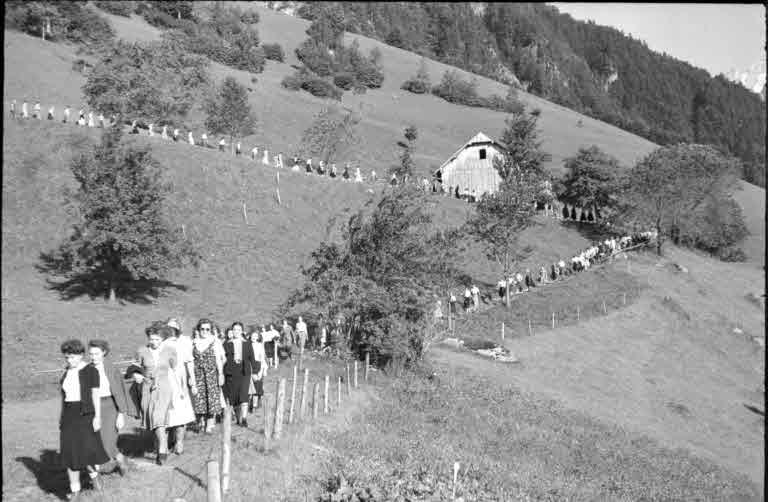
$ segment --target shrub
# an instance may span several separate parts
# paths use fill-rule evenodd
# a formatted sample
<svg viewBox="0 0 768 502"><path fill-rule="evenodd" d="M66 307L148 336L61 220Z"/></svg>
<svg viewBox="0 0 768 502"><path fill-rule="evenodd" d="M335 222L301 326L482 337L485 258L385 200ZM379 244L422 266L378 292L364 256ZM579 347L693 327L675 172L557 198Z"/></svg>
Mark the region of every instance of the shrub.
<svg viewBox="0 0 768 502"><path fill-rule="evenodd" d="M431 90L433 94L446 100L452 103L461 104L472 106L477 106L478 100L475 81L464 81L455 70L447 70L444 74L440 83Z"/></svg>
<svg viewBox="0 0 768 502"><path fill-rule="evenodd" d="M743 262L747 261L747 257L744 251L740 248L732 246L728 246L730 247L723 248L718 251L717 255L720 260L726 262Z"/></svg>
<svg viewBox="0 0 768 502"><path fill-rule="evenodd" d="M412 78L407 80L401 85L401 89L417 94L423 94L429 92L430 88L428 83L414 78Z"/></svg>
<svg viewBox="0 0 768 502"><path fill-rule="evenodd" d="M115 1L95 1L94 5L98 8L108 13L125 17L130 17L131 13L133 13L136 8L136 1L125 1L117 0Z"/></svg>
<svg viewBox="0 0 768 502"><path fill-rule="evenodd" d="M357 81L368 88L380 88L384 79L384 74L378 66L372 63L367 63L357 68L355 72Z"/></svg>
<svg viewBox="0 0 768 502"><path fill-rule="evenodd" d="M285 76L281 82L282 87L291 90L297 91L301 89L304 81L304 77L299 73L294 73L296 74Z"/></svg>
<svg viewBox="0 0 768 502"><path fill-rule="evenodd" d="M280 44L276 43L271 44L263 43L262 46L266 59L280 62L284 62L284 53L283 49Z"/></svg>
<svg viewBox="0 0 768 502"><path fill-rule="evenodd" d="M357 81L354 74L347 72L337 73L334 77L334 84L341 89L346 90L351 90L357 83Z"/></svg>
<svg viewBox="0 0 768 502"><path fill-rule="evenodd" d="M263 49L257 46L253 46L248 50L240 53L240 57L236 57L234 64L229 65L238 69L254 73L261 73L264 69L266 58Z"/></svg>
<svg viewBox="0 0 768 502"><path fill-rule="evenodd" d="M333 60L326 48L323 47L311 39L306 39L295 51L297 57L309 70L322 77L328 77L332 75L334 70Z"/></svg>
<svg viewBox="0 0 768 502"><path fill-rule="evenodd" d="M110 41L114 38L114 31L109 22L92 9L83 3L75 2L53 2L49 3L35 2L21 2L17 1L6 3L6 27L16 29L35 36L42 36L42 26L45 20L50 20L51 33L46 37L52 41L65 40L90 47L94 47Z"/></svg>
<svg viewBox="0 0 768 502"><path fill-rule="evenodd" d="M153 9L147 9L142 12L142 16L148 24L162 29L169 28L174 28L178 27L178 19L164 12Z"/></svg>
<svg viewBox="0 0 768 502"><path fill-rule="evenodd" d="M342 91L330 82L318 77L308 77L302 83L301 88L318 97L328 98L332 98L340 101L342 96Z"/></svg>
<svg viewBox="0 0 768 502"><path fill-rule="evenodd" d="M258 81L257 77L253 76L252 78L251 76L251 83L255 84L255 83L259 82Z"/></svg>
<svg viewBox="0 0 768 502"><path fill-rule="evenodd" d="M260 18L258 12L251 10L246 10L241 14L240 19L241 22L247 24L257 24Z"/></svg>

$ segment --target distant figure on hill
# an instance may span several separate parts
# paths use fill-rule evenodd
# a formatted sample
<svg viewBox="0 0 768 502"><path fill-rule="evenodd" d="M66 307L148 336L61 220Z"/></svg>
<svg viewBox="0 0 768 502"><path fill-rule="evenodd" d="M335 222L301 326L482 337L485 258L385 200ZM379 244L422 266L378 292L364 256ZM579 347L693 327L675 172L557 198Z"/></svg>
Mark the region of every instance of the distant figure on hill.
<svg viewBox="0 0 768 502"><path fill-rule="evenodd" d="M457 312L457 306L456 308L457 299L453 291L449 291L449 311L450 313L455 315Z"/></svg>
<svg viewBox="0 0 768 502"><path fill-rule="evenodd" d="M201 138L202 146L207 148L208 146L207 138L208 139L206 132L202 133Z"/></svg>
<svg viewBox="0 0 768 502"><path fill-rule="evenodd" d="M162 129L161 136L162 139L167 140L169 139L167 131L167 125L164 125Z"/></svg>
<svg viewBox="0 0 768 502"><path fill-rule="evenodd" d="M298 344L301 350L303 350L306 344L308 336L307 326L300 315L296 324L296 334L298 338Z"/></svg>
<svg viewBox="0 0 768 502"><path fill-rule="evenodd" d="M305 167L307 175L312 174L313 174L312 163L311 157L306 160L306 167Z"/></svg>
<svg viewBox="0 0 768 502"><path fill-rule="evenodd" d="M349 181L350 177L349 168L349 163L348 161L345 165L344 170L342 174L342 179L343 177L344 181Z"/></svg>
<svg viewBox="0 0 768 502"><path fill-rule="evenodd" d="M39 101L38 100L34 106L34 118L36 118L39 120L41 120L41 106Z"/></svg>
<svg viewBox="0 0 768 502"><path fill-rule="evenodd" d="M178 128L174 128L172 138L174 142L178 142L180 133Z"/></svg>
<svg viewBox="0 0 768 502"><path fill-rule="evenodd" d="M568 219L569 217L569 212L567 207L564 203L562 213L563 219Z"/></svg>
<svg viewBox="0 0 768 502"><path fill-rule="evenodd" d="M63 123L67 123L69 121L70 115L70 107L71 106L67 105L64 110L64 112Z"/></svg>
<svg viewBox="0 0 768 502"><path fill-rule="evenodd" d="M456 200L461 198L460 192L459 185L456 185L454 192Z"/></svg>
<svg viewBox="0 0 768 502"><path fill-rule="evenodd" d="M577 219L577 215L575 207L573 207L571 208L570 217L572 220L576 220Z"/></svg>
<svg viewBox="0 0 768 502"><path fill-rule="evenodd" d="M192 146L196 145L195 144L195 143L192 132L190 130L188 133L188 143Z"/></svg>
<svg viewBox="0 0 768 502"><path fill-rule="evenodd" d="M29 118L28 111L28 105L26 101L23 101L22 106L22 118L26 118L25 119Z"/></svg>
<svg viewBox="0 0 768 502"><path fill-rule="evenodd" d="M397 184L397 178L395 173L392 173L390 181L390 185L392 186L396 186Z"/></svg>
<svg viewBox="0 0 768 502"><path fill-rule="evenodd" d="M547 282L547 273L546 269L543 265L540 269L539 276L539 282L543 284Z"/></svg>
<svg viewBox="0 0 768 502"><path fill-rule="evenodd" d="M47 119L49 120L53 120L54 118L54 106L51 106L48 111Z"/></svg>
<svg viewBox="0 0 768 502"><path fill-rule="evenodd" d="M476 312L479 308L479 295L480 291L478 287L474 284L471 289L472 298L473 302L474 309Z"/></svg>
<svg viewBox="0 0 768 502"><path fill-rule="evenodd" d="M268 149L265 148L263 153L262 164L268 166L270 165L269 154L269 153Z"/></svg>
<svg viewBox="0 0 768 502"><path fill-rule="evenodd" d="M133 120L131 126L130 134L139 134L137 123L137 120Z"/></svg>
<svg viewBox="0 0 768 502"><path fill-rule="evenodd" d="M16 101L15 99L11 101L10 108L10 112L11 118L15 119L16 117Z"/></svg>
<svg viewBox="0 0 768 502"><path fill-rule="evenodd" d="M468 187L464 189L462 196L462 198L468 202L471 202L470 196L470 192Z"/></svg>
<svg viewBox="0 0 768 502"><path fill-rule="evenodd" d="M235 150L235 154L236 156L240 156L242 152L241 147L241 143L239 140L236 144Z"/></svg>
<svg viewBox="0 0 768 502"><path fill-rule="evenodd" d="M318 175L319 175L323 176L325 173L325 165L324 160L320 160L318 166Z"/></svg>
<svg viewBox="0 0 768 502"><path fill-rule="evenodd" d="M370 179L372 183L375 183L377 180L377 174L375 170L372 170L370 175Z"/></svg>
<svg viewBox="0 0 768 502"><path fill-rule="evenodd" d="M466 313L470 311L472 300L472 295L471 291L469 287L465 288L464 296L464 300L463 306L465 314Z"/></svg>
<svg viewBox="0 0 768 502"><path fill-rule="evenodd" d="M437 299L436 304L434 312L434 317L437 322L441 322L443 318L443 316L441 300Z"/></svg>
<svg viewBox="0 0 768 502"><path fill-rule="evenodd" d="M103 129L105 126L104 121L105 123L105 118L103 114L104 113L100 113L98 117L99 127Z"/></svg>
<svg viewBox="0 0 768 502"><path fill-rule="evenodd" d="M506 287L506 280L503 278L498 281L497 285L498 289L498 292L500 299L503 299L505 295Z"/></svg>
<svg viewBox="0 0 768 502"><path fill-rule="evenodd" d="M332 178L336 178L338 173L337 172L337 168L335 163L333 163L331 164L330 177Z"/></svg>
<svg viewBox="0 0 768 502"><path fill-rule="evenodd" d="M282 169L284 168L283 159L283 155L281 151L277 156L276 159L276 166L278 169Z"/></svg>
<svg viewBox="0 0 768 502"><path fill-rule="evenodd" d="M299 162L299 158L295 156L293 159L293 164L291 168L292 171L295 172L299 172L300 170Z"/></svg>
<svg viewBox="0 0 768 502"><path fill-rule="evenodd" d="M79 126L86 126L86 121L84 117L82 117L78 119L77 124Z"/></svg>
<svg viewBox="0 0 768 502"><path fill-rule="evenodd" d="M258 146L256 146L252 148L251 153L252 160L257 161L258 149L259 151Z"/></svg>
<svg viewBox="0 0 768 502"><path fill-rule="evenodd" d="M219 151L224 152L226 144L224 137L223 139L222 137L218 144L219 146Z"/></svg>
<svg viewBox="0 0 768 502"><path fill-rule="evenodd" d="M85 113L83 109L81 108L79 111L78 123L81 121L85 122Z"/></svg>
<svg viewBox="0 0 768 502"><path fill-rule="evenodd" d="M282 328L282 338L284 343L287 344L296 345L296 336L293 329L288 322L286 318L285 320L284 318Z"/></svg>
<svg viewBox="0 0 768 502"><path fill-rule="evenodd" d="M153 137L154 135L154 124L152 123L151 122L148 126L148 132L150 137Z"/></svg>
<svg viewBox="0 0 768 502"><path fill-rule="evenodd" d="M94 118L93 111L89 111L88 116L88 127L92 128L95 127L95 122Z"/></svg>
<svg viewBox="0 0 768 502"><path fill-rule="evenodd" d="M356 167L355 173L355 177L354 181L357 183L362 183L363 181L361 172L359 167Z"/></svg>

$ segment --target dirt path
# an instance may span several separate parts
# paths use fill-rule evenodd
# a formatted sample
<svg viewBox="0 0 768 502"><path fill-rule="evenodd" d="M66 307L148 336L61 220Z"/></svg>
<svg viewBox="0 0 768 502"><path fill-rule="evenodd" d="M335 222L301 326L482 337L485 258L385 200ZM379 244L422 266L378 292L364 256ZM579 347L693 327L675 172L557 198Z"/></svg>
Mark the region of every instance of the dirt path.
<svg viewBox="0 0 768 502"><path fill-rule="evenodd" d="M263 420L263 408L250 416L248 429L232 426L232 441L231 489L227 501L315 500L321 482L325 480L324 465L332 452L323 439L326 432L343 430L353 423L375 397L375 386L361 387L349 397L343 396L341 410L335 409L335 398L331 400L331 413L313 422L309 418L305 422L285 427L281 441L273 441L269 450L264 452ZM3 501L57 500L67 491L66 473L57 465L58 433L57 420L60 403L57 398L44 401L4 403L2 412L3 462ZM156 466L150 453L131 457L135 467L124 479L113 473L105 477L105 500L140 500L144 502L180 500L188 501L206 501L206 461L212 454L216 459L220 456L221 427L217 425L217 434L206 436L188 432L183 456L170 456L167 465ZM135 448L140 442L130 433L120 437ZM85 490L86 500L102 500L98 495ZM273 376L265 385L266 390L274 388L275 380ZM132 421L128 427L132 429L136 424Z"/></svg>

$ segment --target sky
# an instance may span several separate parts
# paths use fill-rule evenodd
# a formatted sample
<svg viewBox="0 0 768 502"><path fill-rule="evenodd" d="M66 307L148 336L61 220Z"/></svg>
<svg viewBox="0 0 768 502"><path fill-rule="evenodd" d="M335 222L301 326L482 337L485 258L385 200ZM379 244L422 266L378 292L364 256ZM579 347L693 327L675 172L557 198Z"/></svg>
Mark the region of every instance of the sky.
<svg viewBox="0 0 768 502"><path fill-rule="evenodd" d="M714 76L734 69L742 71L761 61L765 62L766 27L765 22L766 9L760 4L652 4L630 3L569 3L551 2L558 10L580 20L593 19L597 24L612 26L637 39L644 40L651 50L662 52L708 71Z"/></svg>

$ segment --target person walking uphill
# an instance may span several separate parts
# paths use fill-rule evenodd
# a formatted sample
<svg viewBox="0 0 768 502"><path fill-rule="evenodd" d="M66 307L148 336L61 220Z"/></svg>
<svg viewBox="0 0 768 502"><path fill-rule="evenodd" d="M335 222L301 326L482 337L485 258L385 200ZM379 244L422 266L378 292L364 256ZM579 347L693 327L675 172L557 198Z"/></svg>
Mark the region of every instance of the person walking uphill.
<svg viewBox="0 0 768 502"><path fill-rule="evenodd" d="M212 433L215 423L215 416L222 412L221 393L221 387L224 383L223 365L224 359L223 349L216 340L212 330L212 322L207 319L201 319L197 325L193 342L194 369L197 388L197 392L193 397L194 410L198 420L198 431L204 431L208 434Z"/></svg>
<svg viewBox="0 0 768 502"><path fill-rule="evenodd" d="M92 365L87 364L83 359L85 348L80 340L67 340L61 346L61 351L67 364L67 368L60 381L62 400L60 422L60 461L67 470L70 492L66 498L73 500L78 498L81 490L80 471L87 470L93 485L97 490L101 490L102 486L98 476L97 466L108 461L109 457L103 446L100 434L101 424L101 412L99 392L100 378L98 370Z"/></svg>
<svg viewBox="0 0 768 502"><path fill-rule="evenodd" d="M236 322L231 326L232 338L224 342L225 362L223 369L225 378L224 393L229 405L234 408L237 423L243 427L247 427L247 419L249 400L249 388L253 373L259 371L251 343L244 339L244 328L242 323Z"/></svg>
<svg viewBox="0 0 768 502"><path fill-rule="evenodd" d="M118 448L118 438L120 430L124 427L128 406L128 398L121 373L106 356L110 353L108 343L103 340L91 340L88 345L88 349L91 365L99 372L99 390L101 414L101 427L100 431L103 446L108 456L116 462L115 467L122 477L126 474L127 467L125 458Z"/></svg>

